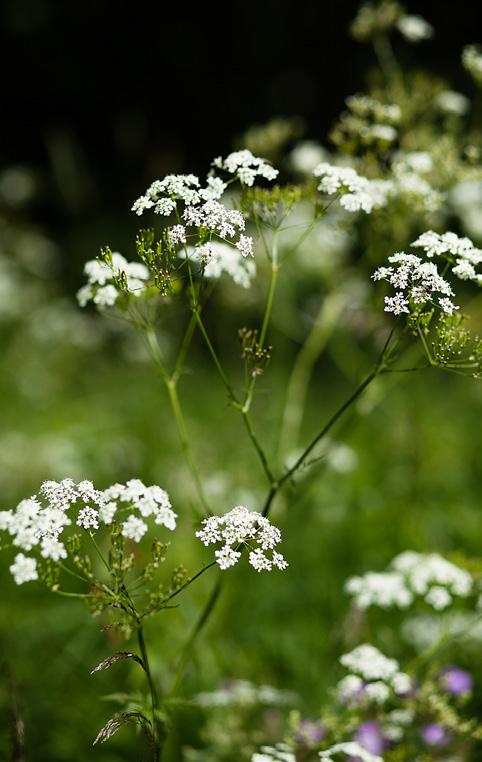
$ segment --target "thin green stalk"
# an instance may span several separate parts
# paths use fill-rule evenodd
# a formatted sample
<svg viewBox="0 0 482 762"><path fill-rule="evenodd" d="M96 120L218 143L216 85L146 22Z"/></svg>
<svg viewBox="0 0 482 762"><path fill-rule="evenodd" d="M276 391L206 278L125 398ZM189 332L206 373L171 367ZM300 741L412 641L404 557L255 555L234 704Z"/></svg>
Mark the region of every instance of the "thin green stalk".
<svg viewBox="0 0 482 762"><path fill-rule="evenodd" d="M283 476L279 479L277 484L272 486L266 499L263 510L263 515L268 516L272 502L282 485L298 471L314 448L328 433L342 415L358 398L379 373L378 369L374 369L365 379L345 402L332 416L322 429L313 439L296 461L293 466L288 469Z"/></svg>
<svg viewBox="0 0 482 762"><path fill-rule="evenodd" d="M195 643L200 633L204 627L210 615L216 604L222 589L222 576L219 575L208 599L194 627L192 632L182 650L177 669L171 693L171 695L175 695L179 688L185 669L192 658Z"/></svg>
<svg viewBox="0 0 482 762"><path fill-rule="evenodd" d="M194 460L182 408L177 390L177 383L189 342L195 326L195 322L189 324L181 349L181 364L176 364L176 369L171 377L167 371L154 328L150 325L146 327L145 332L148 345L152 357L159 370L167 391L169 400L174 417L184 457L194 482L199 499L206 514L210 512L209 504L205 496L200 475Z"/></svg>
<svg viewBox="0 0 482 762"><path fill-rule="evenodd" d="M345 295L334 294L323 300L310 333L298 353L289 379L279 443L279 454L285 453L289 447L295 447L297 443L302 421L308 388L313 368L329 338L346 301Z"/></svg>
<svg viewBox="0 0 482 762"><path fill-rule="evenodd" d="M229 396L232 401L237 401L236 396L229 380L223 368L215 350L210 339L200 315L200 313L197 307L193 307L193 313L199 328L207 346L217 371L222 381L225 386Z"/></svg>
<svg viewBox="0 0 482 762"><path fill-rule="evenodd" d="M142 625L137 628L137 637L148 682L151 700L151 708L154 737L156 745L153 755L153 762L157 762L160 755L160 746L163 733L162 728L158 717L159 703L159 699L157 691L150 668L148 654L143 632Z"/></svg>
<svg viewBox="0 0 482 762"><path fill-rule="evenodd" d="M182 449L187 464L190 470L197 489L198 495L204 511L209 514L210 508L204 493L201 478L193 458L187 432L184 418L177 391L176 383L173 379L169 379L166 384L168 394L172 410L175 418Z"/></svg>

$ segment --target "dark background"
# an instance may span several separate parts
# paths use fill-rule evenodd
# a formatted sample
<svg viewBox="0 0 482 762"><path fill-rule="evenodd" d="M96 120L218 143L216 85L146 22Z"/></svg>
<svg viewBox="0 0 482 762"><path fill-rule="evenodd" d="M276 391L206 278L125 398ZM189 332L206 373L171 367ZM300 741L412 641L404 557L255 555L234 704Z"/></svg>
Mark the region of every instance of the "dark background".
<svg viewBox="0 0 482 762"><path fill-rule="evenodd" d="M307 137L323 141L332 122L343 106L343 96L364 88L362 73L373 59L370 47L351 40L346 30L360 4L348 1L288 2L231 2L218 7L204 3L58 1L54 0L8 0L3 3L0 49L3 111L0 123L0 167L19 163L37 169L42 183L34 218L60 234L76 217L75 225L103 214L125 214L134 198L156 177L168 171L204 172L212 157L230 150L236 137L252 123L262 123L275 116L302 116ZM455 87L467 87L468 78L453 66L464 44L478 41L478 3L434 0L405 3L408 11L422 14L436 29L435 39L414 46L397 39L397 51L408 64L412 57L428 63L434 72L449 76Z"/></svg>

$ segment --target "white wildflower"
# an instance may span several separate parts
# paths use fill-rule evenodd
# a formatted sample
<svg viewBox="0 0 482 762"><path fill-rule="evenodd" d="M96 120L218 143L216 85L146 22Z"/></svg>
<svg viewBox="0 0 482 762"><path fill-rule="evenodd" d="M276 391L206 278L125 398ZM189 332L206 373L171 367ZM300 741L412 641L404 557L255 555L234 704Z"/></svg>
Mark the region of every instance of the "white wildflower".
<svg viewBox="0 0 482 762"><path fill-rule="evenodd" d="M357 675L349 674L339 681L336 687L336 691L339 698L343 701L349 701L355 697L359 696L364 686L363 680Z"/></svg>
<svg viewBox="0 0 482 762"><path fill-rule="evenodd" d="M16 584L19 585L29 581L33 581L38 579L37 566L36 560L34 558L26 557L24 554L20 553L15 556L14 563L9 568Z"/></svg>
<svg viewBox="0 0 482 762"><path fill-rule="evenodd" d="M369 214L374 206L374 202L370 193L370 181L366 178L359 175L352 167L343 167L332 165L326 162L321 162L313 171L314 176L321 178L318 186L318 190L329 195L337 193L341 195L340 204L348 211L353 212L362 210Z"/></svg>
<svg viewBox="0 0 482 762"><path fill-rule="evenodd" d="M442 610L451 604L453 600L451 595L445 587L437 586L432 586L425 596L425 601L431 605L436 610Z"/></svg>
<svg viewBox="0 0 482 762"><path fill-rule="evenodd" d="M231 277L236 284L244 288L249 288L253 279L256 274L256 266L253 259L244 257L239 250L226 243L217 241L212 241L209 245L209 258L207 263L200 246L189 248L187 254L183 251L179 252L179 257L183 259L188 257L191 260L200 262L204 267L203 273L205 278L210 279L219 279L223 273Z"/></svg>
<svg viewBox="0 0 482 762"><path fill-rule="evenodd" d="M121 532L123 536L138 543L149 528L146 523L134 515L132 513L123 523Z"/></svg>
<svg viewBox="0 0 482 762"><path fill-rule="evenodd" d="M176 225L168 229L167 234L168 239L169 243L173 245L186 243L186 228L182 225Z"/></svg>
<svg viewBox="0 0 482 762"><path fill-rule="evenodd" d="M240 552L236 551L230 546L226 545L221 548L216 550L215 553L216 562L223 571L230 567L236 564L241 556Z"/></svg>
<svg viewBox="0 0 482 762"><path fill-rule="evenodd" d="M399 674L399 666L397 661L386 657L376 648L369 644L364 644L357 647L352 651L340 657L340 663L349 670L354 673L367 680L379 680L387 682L391 682L395 675Z"/></svg>
<svg viewBox="0 0 482 762"><path fill-rule="evenodd" d="M353 596L357 607L361 609L365 609L373 605L377 605L381 608L389 608L393 606L403 609L408 607L413 601L414 597L412 592L407 588L404 577L401 573L395 572L378 573L369 572L363 576L350 578L345 585L346 592Z"/></svg>
<svg viewBox="0 0 482 762"><path fill-rule="evenodd" d="M463 49L462 56L462 63L465 68L479 85L482 85L482 48L478 45L468 45Z"/></svg>
<svg viewBox="0 0 482 762"><path fill-rule="evenodd" d="M187 205L200 203L201 198L199 191L200 181L196 176L192 175L168 175L162 180L157 180L152 183L146 191L144 195L138 198L132 206L132 210L138 215L142 215L144 211L151 209L157 214L164 216L168 216L176 209L176 200L181 200Z"/></svg>
<svg viewBox="0 0 482 762"><path fill-rule="evenodd" d="M54 561L58 561L67 557L67 552L65 546L61 542L54 538L45 537L41 542L41 553L42 557L53 560Z"/></svg>
<svg viewBox="0 0 482 762"><path fill-rule="evenodd" d="M319 752L320 759L326 762L334 762L334 757L341 753L350 758L351 759L355 758L364 762L383 762L383 758L368 751L358 743L353 741L337 743L326 750Z"/></svg>
<svg viewBox="0 0 482 762"><path fill-rule="evenodd" d="M402 15L397 22L397 27L401 34L410 42L418 42L433 37L434 31L433 27L424 19L419 15Z"/></svg>
<svg viewBox="0 0 482 762"><path fill-rule="evenodd" d="M458 116L463 116L470 110L470 101L466 96L458 92L450 90L444 90L435 96L435 102L438 108L443 112L447 114L452 114Z"/></svg>
<svg viewBox="0 0 482 762"><path fill-rule="evenodd" d="M264 158L255 157L249 150L246 149L230 153L224 160L220 156L213 161L213 166L236 176L242 184L249 186L253 185L257 177L261 177L270 181L275 180L278 174L278 170L274 169Z"/></svg>
<svg viewBox="0 0 482 762"><path fill-rule="evenodd" d="M87 530L92 529L98 529L99 526L98 521L98 511L88 506L83 507L85 508L80 509L77 518L77 525Z"/></svg>
<svg viewBox="0 0 482 762"><path fill-rule="evenodd" d="M438 303L444 313L448 315L452 315L455 311L459 309L459 307L453 303L450 299L444 298L439 298Z"/></svg>
<svg viewBox="0 0 482 762"><path fill-rule="evenodd" d="M384 310L387 312L390 312L397 316L403 313L409 313L409 301L405 298L403 293L398 292L392 297L384 297L385 306Z"/></svg>
<svg viewBox="0 0 482 762"><path fill-rule="evenodd" d="M213 543L222 543L223 547L215 552L216 561L221 568L225 569L235 564L242 554L236 549L245 544L250 548L249 562L257 571L266 570L271 570L273 565L281 569L286 568L287 564L283 556L274 550L281 540L281 532L270 523L268 519L258 512L250 511L245 506L237 506L223 516L212 516L202 521L202 529L195 534L206 546ZM272 550L271 559L264 551Z"/></svg>

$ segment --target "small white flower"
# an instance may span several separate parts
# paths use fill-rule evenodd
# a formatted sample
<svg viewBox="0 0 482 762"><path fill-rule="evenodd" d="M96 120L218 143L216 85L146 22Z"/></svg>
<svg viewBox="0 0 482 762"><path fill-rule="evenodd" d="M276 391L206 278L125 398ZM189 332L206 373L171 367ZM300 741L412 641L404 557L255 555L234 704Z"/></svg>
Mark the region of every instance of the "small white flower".
<svg viewBox="0 0 482 762"><path fill-rule="evenodd" d="M418 42L433 37L434 31L433 27L424 19L418 15L402 15L397 22L397 26L401 34L410 42Z"/></svg>
<svg viewBox="0 0 482 762"><path fill-rule="evenodd" d="M142 539L143 535L147 532L148 528L147 524L136 516L131 514L123 524L121 532L123 536L138 543Z"/></svg>
<svg viewBox="0 0 482 762"><path fill-rule="evenodd" d="M99 516L98 511L88 506L86 506L79 511L76 524L86 530L91 529L98 529L99 526L98 521Z"/></svg>
<svg viewBox="0 0 482 762"><path fill-rule="evenodd" d="M24 554L20 553L15 556L14 563L9 568L16 584L19 585L29 581L33 581L38 579L37 566L36 560L34 558L26 557Z"/></svg>
<svg viewBox="0 0 482 762"><path fill-rule="evenodd" d="M41 542L41 553L42 557L56 561L67 557L67 552L65 546L61 542L54 538L45 537Z"/></svg>
<svg viewBox="0 0 482 762"><path fill-rule="evenodd" d="M240 552L236 551L228 545L227 545L215 551L215 555L216 561L220 568L224 570L236 564L241 556Z"/></svg>
<svg viewBox="0 0 482 762"><path fill-rule="evenodd" d="M468 98L459 92L448 90L444 90L436 95L435 102L439 109L445 113L460 116L466 115L470 108L470 102Z"/></svg>
<svg viewBox="0 0 482 762"><path fill-rule="evenodd" d="M446 608L452 603L452 597L445 587L437 586L433 586L428 592L425 597L426 602L430 604L435 610L442 610Z"/></svg>
<svg viewBox="0 0 482 762"><path fill-rule="evenodd" d="M268 519L258 512L250 511L245 506L237 506L223 516L212 516L203 520L201 529L195 535L207 546L214 543L223 543L223 547L215 552L216 561L221 568L225 569L235 564L242 555L237 548L245 544L250 548L249 562L257 571L270 570L275 566L280 569L284 569L288 566L283 556L273 549L281 540L280 531L270 523ZM271 557L265 553L272 550Z"/></svg>
<svg viewBox="0 0 482 762"><path fill-rule="evenodd" d="M184 226L179 224L172 227L168 229L167 235L169 243L173 245L186 243L186 230Z"/></svg>
<svg viewBox="0 0 482 762"><path fill-rule="evenodd" d="M337 743L326 750L319 752L320 759L326 762L333 762L333 758L338 754L342 753L351 759L355 758L364 762L383 762L382 757L371 753L358 743L353 741Z"/></svg>
<svg viewBox="0 0 482 762"><path fill-rule="evenodd" d="M270 181L275 180L278 174L278 170L274 169L264 158L255 157L249 150L245 149L230 154L224 159L219 157L213 161L213 166L236 176L242 184L249 186L253 185L257 177L261 177Z"/></svg>

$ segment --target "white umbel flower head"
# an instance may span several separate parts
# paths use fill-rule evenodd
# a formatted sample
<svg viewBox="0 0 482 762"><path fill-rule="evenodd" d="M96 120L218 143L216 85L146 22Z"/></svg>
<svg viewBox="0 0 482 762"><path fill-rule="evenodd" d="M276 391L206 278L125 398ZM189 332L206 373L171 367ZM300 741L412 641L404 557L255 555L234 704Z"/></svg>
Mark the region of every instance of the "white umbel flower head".
<svg viewBox="0 0 482 762"><path fill-rule="evenodd" d="M278 175L278 171L269 164L265 159L254 156L249 150L245 149L230 154L224 159L220 156L213 161L213 166L235 176L243 184L247 186L253 186L257 178L260 177L270 181L274 180Z"/></svg>
<svg viewBox="0 0 482 762"><path fill-rule="evenodd" d="M410 42L416 43L433 37L434 33L433 27L424 19L419 15L402 15L397 22L397 27L401 34Z"/></svg>
<svg viewBox="0 0 482 762"><path fill-rule="evenodd" d="M36 559L27 557L22 553L20 553L15 556L14 563L9 568L16 584L19 585L29 581L33 581L38 579L37 566Z"/></svg>
<svg viewBox="0 0 482 762"><path fill-rule="evenodd" d="M357 742L351 741L338 743L332 746L327 750L319 752L319 758L325 762L335 762L335 758L338 758L338 754L343 754L351 759L361 760L361 762L383 762L383 758L368 751Z"/></svg>
<svg viewBox="0 0 482 762"><path fill-rule="evenodd" d="M258 512L250 511L245 506L237 506L223 516L212 516L202 521L202 529L195 533L204 545L215 544L221 544L222 548L215 551L216 561L221 569L226 569L235 564L241 556L240 547L245 546L250 550L249 557L249 563L258 571L265 570L269 571L274 567L285 569L288 565L283 556L274 549L281 540L281 534L278 528L274 527L267 518Z"/></svg>

